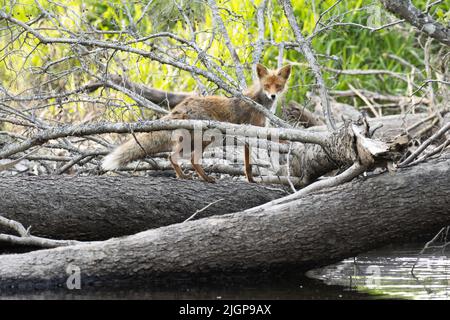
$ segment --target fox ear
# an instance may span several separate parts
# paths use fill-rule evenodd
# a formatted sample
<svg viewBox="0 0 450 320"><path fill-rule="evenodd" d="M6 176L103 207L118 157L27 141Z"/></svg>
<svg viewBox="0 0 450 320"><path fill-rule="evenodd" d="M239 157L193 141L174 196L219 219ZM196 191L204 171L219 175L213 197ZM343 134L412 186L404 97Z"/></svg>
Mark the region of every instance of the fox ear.
<svg viewBox="0 0 450 320"><path fill-rule="evenodd" d="M256 66L256 68L257 74L259 79L260 77L260 79L266 76L267 74L268 76L268 69L264 66L263 65L258 63Z"/></svg>
<svg viewBox="0 0 450 320"><path fill-rule="evenodd" d="M286 80L289 78L291 71L291 65L289 64L279 69L277 74Z"/></svg>

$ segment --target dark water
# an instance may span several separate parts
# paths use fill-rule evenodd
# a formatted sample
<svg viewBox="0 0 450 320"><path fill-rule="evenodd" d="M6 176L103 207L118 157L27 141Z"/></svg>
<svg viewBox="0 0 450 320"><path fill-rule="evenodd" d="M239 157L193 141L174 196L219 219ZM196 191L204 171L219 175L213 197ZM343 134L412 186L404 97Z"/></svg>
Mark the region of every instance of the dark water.
<svg viewBox="0 0 450 320"><path fill-rule="evenodd" d="M45 291L22 293L0 292L0 299L308 299L402 299L450 299L450 258L443 248L429 250L423 254L419 255L423 245L410 244L406 246L385 248L367 253L351 259L347 259L337 264L309 271L306 276L302 273L291 275L285 278L274 279L256 284L242 283L213 283L196 285L191 283L187 285L181 281L174 287L163 289L150 286L135 287L130 289L88 289L83 287L79 290L62 289L58 291Z"/></svg>
<svg viewBox="0 0 450 320"><path fill-rule="evenodd" d="M301 275L300 277L284 282L260 284L254 286L246 285L244 286L237 283L230 283L228 287L221 287L217 286L211 287L202 286L186 288L181 284L181 288L173 289L175 288L165 289L147 287L127 289L111 289L99 290L83 289L79 290L41 291L32 293L0 294L0 299L101 299L154 299L163 300L167 299L172 300L176 299L215 300L233 300L240 299L244 300L261 299L300 299L304 300L321 299L331 299L335 300L342 299L371 299L372 296L345 289L340 286L328 285L319 280L310 279Z"/></svg>

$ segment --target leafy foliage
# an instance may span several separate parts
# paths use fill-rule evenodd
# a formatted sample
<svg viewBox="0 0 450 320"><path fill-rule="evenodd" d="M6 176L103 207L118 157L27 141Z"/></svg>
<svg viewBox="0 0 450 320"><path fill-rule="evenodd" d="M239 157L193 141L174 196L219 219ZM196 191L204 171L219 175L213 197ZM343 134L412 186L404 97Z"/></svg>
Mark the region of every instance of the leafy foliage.
<svg viewBox="0 0 450 320"><path fill-rule="evenodd" d="M75 35L126 44L137 49L150 51L162 44L169 53L194 66L204 68L196 52L187 46L181 45L169 37L156 38L145 41L135 41L156 32L169 32L188 40L195 40L198 45L231 76L235 78L235 68L222 36L214 30L215 25L209 7L202 1L170 0L129 1L109 0L104 2L72 0L64 2L23 0L11 6L6 0L3 5L3 10L19 20L27 23L49 37L71 37ZM296 17L306 38L330 23L336 25L319 33L312 38L312 46L325 68L349 70L385 70L403 75L412 81L424 78L424 40L415 29L404 23L376 31L372 31L361 26L376 28L396 19L387 14L377 1L359 0L354 1L316 0L299 0L293 2ZM165 90L176 91L190 91L198 89L198 83L190 73L131 53L114 50L102 50L86 56L82 51L94 51L95 47L85 46L83 50L76 46L66 44L56 45L43 45L34 37L21 32L18 36L22 41L12 41L9 24L2 20L0 35L1 54L0 71L3 86L11 92L37 94L75 90L92 79L92 75L111 73L125 74L132 80ZM251 82L252 56L257 38L256 9L263 1L231 0L219 2L219 10L233 44L246 70L247 81ZM412 94L411 83L386 74L368 75L340 75L324 69L328 87L332 90L348 90L350 85L368 90L392 94ZM284 50L283 61L296 65L286 98L304 102L307 92L312 90L314 79L302 55L294 50ZM265 38L273 42L292 42L294 38L281 8L276 1L268 1L265 17ZM279 46L266 45L261 63L276 68ZM443 23L449 23L449 1L444 1L431 9L434 16ZM89 104L74 101L63 106L70 113L88 114ZM116 112L125 112L126 117L141 117L134 112L128 113L135 107L132 99L124 97L129 106ZM211 94L217 92L217 85L200 78ZM57 114L59 105L57 99L48 99L53 114ZM437 54L445 50L438 44L434 43L431 50ZM415 0L415 5L425 10L427 0ZM108 67L104 70L99 65L99 61ZM352 103L361 104L359 100L347 100ZM440 61L435 61L437 69Z"/></svg>

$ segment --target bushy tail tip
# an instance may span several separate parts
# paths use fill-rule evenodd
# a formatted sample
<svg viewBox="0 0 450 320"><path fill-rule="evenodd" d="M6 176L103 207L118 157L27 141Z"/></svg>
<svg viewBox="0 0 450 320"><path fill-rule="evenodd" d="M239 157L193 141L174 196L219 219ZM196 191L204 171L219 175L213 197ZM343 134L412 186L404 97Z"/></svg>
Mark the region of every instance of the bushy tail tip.
<svg viewBox="0 0 450 320"><path fill-rule="evenodd" d="M119 146L104 158L101 166L103 170L108 171L115 170L132 161L140 159L144 157L148 154L151 155L160 152L166 152L171 150L171 133L164 131L141 134L138 136L139 144L134 138Z"/></svg>
<svg viewBox="0 0 450 320"><path fill-rule="evenodd" d="M102 169L106 171L110 171L118 169L120 166L120 162L115 152L108 154L103 160L101 165Z"/></svg>

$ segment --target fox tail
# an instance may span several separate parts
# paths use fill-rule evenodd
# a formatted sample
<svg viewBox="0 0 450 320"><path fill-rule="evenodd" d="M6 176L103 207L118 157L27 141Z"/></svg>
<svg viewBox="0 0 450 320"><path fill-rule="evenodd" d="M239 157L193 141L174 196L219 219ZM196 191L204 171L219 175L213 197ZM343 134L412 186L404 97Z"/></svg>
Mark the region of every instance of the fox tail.
<svg viewBox="0 0 450 320"><path fill-rule="evenodd" d="M158 131L146 133L137 134L131 139L125 143L119 146L104 158L102 162L102 169L106 171L114 170L134 160L140 159L148 155L153 155L162 152L167 152L171 150L171 131Z"/></svg>

